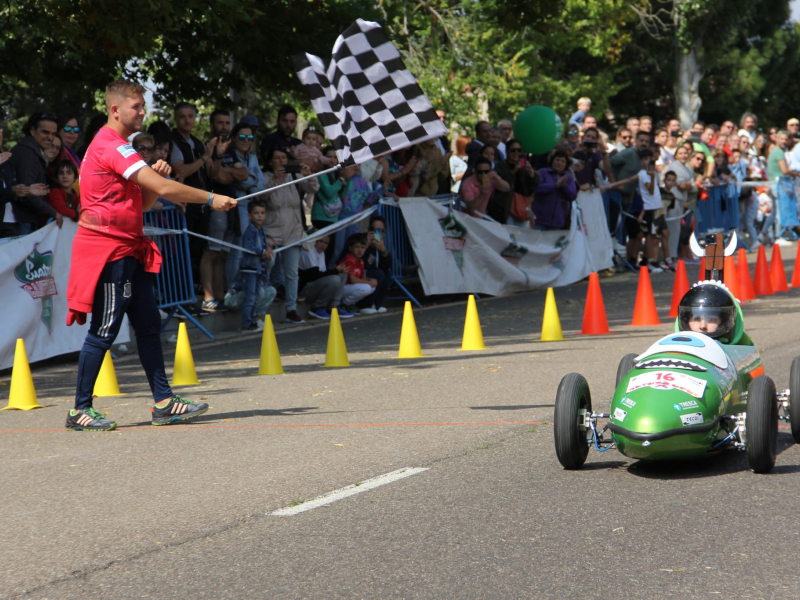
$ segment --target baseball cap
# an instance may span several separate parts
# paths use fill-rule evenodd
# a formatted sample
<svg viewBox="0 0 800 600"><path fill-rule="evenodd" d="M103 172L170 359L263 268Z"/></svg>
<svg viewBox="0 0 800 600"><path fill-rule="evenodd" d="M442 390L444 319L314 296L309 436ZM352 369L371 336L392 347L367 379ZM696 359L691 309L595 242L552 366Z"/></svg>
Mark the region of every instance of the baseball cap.
<svg viewBox="0 0 800 600"><path fill-rule="evenodd" d="M259 123L258 118L253 115L248 114L243 116L240 120L240 122L253 127L258 127Z"/></svg>

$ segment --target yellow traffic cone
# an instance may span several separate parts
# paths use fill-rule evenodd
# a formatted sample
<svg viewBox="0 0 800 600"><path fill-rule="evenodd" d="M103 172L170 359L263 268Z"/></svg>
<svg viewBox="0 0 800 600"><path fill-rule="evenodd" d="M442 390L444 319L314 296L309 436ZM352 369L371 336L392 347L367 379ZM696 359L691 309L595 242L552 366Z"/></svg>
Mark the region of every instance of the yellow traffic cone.
<svg viewBox="0 0 800 600"><path fill-rule="evenodd" d="M195 385L200 383L197 377L192 354L188 335L185 323L180 323L179 326L173 372L172 385Z"/></svg>
<svg viewBox="0 0 800 600"><path fill-rule="evenodd" d="M464 330L461 350L465 351L482 350L486 349L484 342L474 295L470 295L468 299L468 303Z"/></svg>
<svg viewBox="0 0 800 600"><path fill-rule="evenodd" d="M271 317L271 315L266 315L264 322L259 368L258 375L278 375L284 373Z"/></svg>
<svg viewBox="0 0 800 600"><path fill-rule="evenodd" d="M563 335L554 294L553 288L548 288L547 292L541 336L541 341L560 341L565 339Z"/></svg>
<svg viewBox="0 0 800 600"><path fill-rule="evenodd" d="M333 308L331 312L331 318L326 358L325 367L349 367L350 365L347 354L346 346L337 309Z"/></svg>
<svg viewBox="0 0 800 600"><path fill-rule="evenodd" d="M412 307L410 301L406 301L405 303L399 351L399 355L395 358L404 359L422 358L423 356L413 313Z"/></svg>
<svg viewBox="0 0 800 600"><path fill-rule="evenodd" d="M120 391L110 351L107 351L104 358L101 368L94 386L93 395L99 397L113 396L122 395Z"/></svg>
<svg viewBox="0 0 800 600"><path fill-rule="evenodd" d="M43 407L38 404L31 373L27 357L23 339L19 338L16 343L15 356L13 366L8 405L0 410L29 410Z"/></svg>

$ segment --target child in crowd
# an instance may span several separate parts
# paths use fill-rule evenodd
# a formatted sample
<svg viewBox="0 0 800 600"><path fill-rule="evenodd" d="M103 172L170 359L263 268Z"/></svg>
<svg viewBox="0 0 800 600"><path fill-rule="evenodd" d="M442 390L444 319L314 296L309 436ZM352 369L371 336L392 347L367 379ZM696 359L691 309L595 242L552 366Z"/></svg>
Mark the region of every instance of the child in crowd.
<svg viewBox="0 0 800 600"><path fill-rule="evenodd" d="M348 252L338 264L346 266L348 275L341 301L347 312L356 313L361 312L354 304L370 295L378 284L377 279L365 277L365 265L363 259L368 243L367 234L358 233L350 236L347 242Z"/></svg>
<svg viewBox="0 0 800 600"><path fill-rule="evenodd" d="M664 271L657 263L659 232L662 228L662 223L656 223L656 213L663 209L660 189L656 183L657 175L655 168L653 152L649 149L642 149L638 153L641 165L641 169L637 175L621 180L609 185L606 189L621 187L628 183L638 180L638 189L634 196L633 201L629 209L630 216L626 216L626 227L630 238L627 247L627 258L630 263L635 262L639 249L639 241L643 230L645 234L645 244L644 255L638 266L647 266L652 273L660 273ZM667 229L665 219L663 225L663 230ZM637 224L640 231L635 231Z"/></svg>
<svg viewBox="0 0 800 600"><path fill-rule="evenodd" d="M320 320L329 320L331 316L330 312L334 307L338 307L339 318L352 318L353 314L339 306L343 295L349 269L344 262L331 269L326 269L326 251L329 246L330 239L328 235L317 240L312 248L302 250L299 264L300 290L300 295L304 296L310 307L309 315Z"/></svg>
<svg viewBox="0 0 800 600"><path fill-rule="evenodd" d="M248 217L250 222L242 237L242 246L253 253L243 253L240 265L240 278L244 294L242 305L242 331L262 331L264 326L263 321L256 318L265 315L268 307L274 299L276 294L275 288L264 285L261 276L265 267L263 259L272 262L274 245L268 237L263 226L266 216L266 208L264 202L254 198L248 205Z"/></svg>
<svg viewBox="0 0 800 600"><path fill-rule="evenodd" d="M323 154L319 147L321 136L314 127L310 127L303 132L302 139L303 143L296 146L293 150L295 158L300 162L308 165L314 173L333 165L331 159Z"/></svg>
<svg viewBox="0 0 800 600"><path fill-rule="evenodd" d="M587 97L582 97L578 99L577 104L578 110L572 116L569 121L569 125L577 125L582 131L585 118L591 109L592 103L591 99Z"/></svg>
<svg viewBox="0 0 800 600"><path fill-rule="evenodd" d="M47 197L47 203L51 206L61 215L68 217L77 222L80 209L80 197L78 192L74 188L74 184L78 176L78 172L77 168L72 161L66 160L62 160L56 164L55 172L58 185L56 188L51 188Z"/></svg>
<svg viewBox="0 0 800 600"><path fill-rule="evenodd" d="M674 262L670 250L670 233L667 224L667 218L674 215L677 202L673 191L677 185L677 173L670 171L664 177L663 183L660 186L660 192L662 203L662 208L656 215L656 236L660 236L661 246L664 257L664 261L659 263L659 267L664 271L668 270L673 271L675 270Z"/></svg>

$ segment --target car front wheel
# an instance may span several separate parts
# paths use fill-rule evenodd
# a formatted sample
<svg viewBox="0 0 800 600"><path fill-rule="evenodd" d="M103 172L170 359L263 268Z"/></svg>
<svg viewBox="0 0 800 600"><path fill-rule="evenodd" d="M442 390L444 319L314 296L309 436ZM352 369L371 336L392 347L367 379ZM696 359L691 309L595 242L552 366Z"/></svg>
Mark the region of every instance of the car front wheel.
<svg viewBox="0 0 800 600"><path fill-rule="evenodd" d="M554 424L555 450L559 461L565 469L578 469L583 465L588 455L589 445L585 423L592 410L590 390L587 382L581 374L572 373L567 375L562 379L558 389L555 403Z"/></svg>
<svg viewBox="0 0 800 600"><path fill-rule="evenodd" d="M749 387L747 400L746 429L746 453L750 467L757 473L766 473L771 471L776 462L778 429L778 408L775 384L769 376L763 375L753 380Z"/></svg>

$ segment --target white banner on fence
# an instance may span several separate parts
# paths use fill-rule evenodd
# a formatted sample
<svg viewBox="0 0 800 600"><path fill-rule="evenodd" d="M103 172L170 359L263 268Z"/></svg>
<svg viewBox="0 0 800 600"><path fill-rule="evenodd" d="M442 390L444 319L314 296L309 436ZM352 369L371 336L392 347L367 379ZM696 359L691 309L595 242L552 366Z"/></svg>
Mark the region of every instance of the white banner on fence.
<svg viewBox="0 0 800 600"><path fill-rule="evenodd" d="M405 221L410 241L420 267L419 274L426 295L461 293L478 293L497 296L538 288L567 285L587 277L591 272L612 266L609 237L601 200L598 214L593 205L589 212L594 213L592 225L597 228L596 235L589 235L590 230L579 203L573 204L570 230L543 232L476 219L424 198L402 200L399 205Z"/></svg>
<svg viewBox="0 0 800 600"><path fill-rule="evenodd" d="M16 342L18 338L24 339L29 361L34 362L62 354L79 351L88 330L88 325L66 327L67 304L66 293L70 269L72 241L77 231L77 224L66 218L60 230L54 222L29 235L0 244L0 295L4 307L0 315L0 369L10 368L13 364ZM129 331L126 320L117 339L117 343L130 342Z"/></svg>

